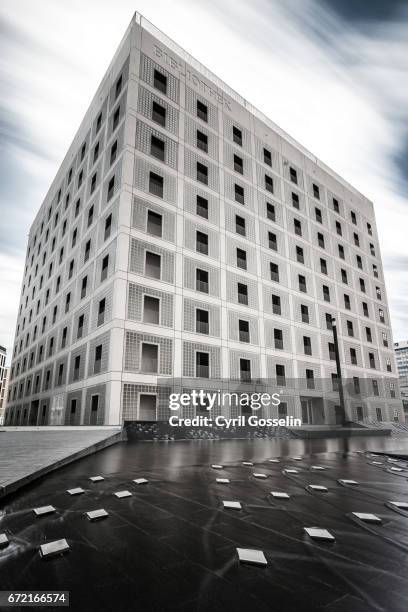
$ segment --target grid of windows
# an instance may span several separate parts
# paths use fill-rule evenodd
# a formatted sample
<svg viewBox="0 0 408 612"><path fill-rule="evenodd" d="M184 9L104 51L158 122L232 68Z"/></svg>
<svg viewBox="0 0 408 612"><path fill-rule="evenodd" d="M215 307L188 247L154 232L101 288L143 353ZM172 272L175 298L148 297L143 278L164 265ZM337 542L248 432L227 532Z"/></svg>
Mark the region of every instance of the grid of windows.
<svg viewBox="0 0 408 612"><path fill-rule="evenodd" d="M112 282L126 267L126 251L130 276L126 305L115 315L145 325L163 327L163 335L142 334L140 342L127 332L126 359L131 372L153 374L142 366L157 363L157 373L168 375L168 334L173 326L190 334L203 334L249 345L245 354L229 358L221 354L214 370L213 353L204 348L188 355L193 365L212 377L214 372L246 379L269 374L269 359L259 360L259 353L248 354L250 347L261 342L271 359L273 350L292 351L295 372L300 376L302 354L314 359L332 361L331 341L317 342L320 333L331 334L331 315L339 319L340 344L347 365L389 374L395 371L390 326L374 219L368 208L355 203L352 207L336 193L335 180L300 157L267 142L269 127L256 125L245 112L236 113L236 101L221 108L219 101L190 82L181 101L180 78L161 59L142 52L136 109L127 98L128 61L118 67L81 138L74 145L75 153L67 158L31 229L17 326L10 388L11 400L20 393L21 383L28 396L38 387L51 394L54 382L83 380L84 372L103 373L104 351L89 335L112 319ZM134 164L123 166L124 125L128 109L134 118ZM82 406L90 406L89 418L101 419L101 402L72 396L75 423ZM183 373L184 361L175 352L175 367ZM228 316L221 317L221 299L227 302ZM309 379L316 381L320 366L312 367ZM129 207L124 194L132 188L134 193ZM121 243L117 241L118 223L122 229ZM42 383L35 381L40 363ZM361 352L348 341L361 342ZM56 358L56 372L51 372L51 360ZM98 416L92 418L92 401ZM338 194L348 189L339 184Z"/></svg>

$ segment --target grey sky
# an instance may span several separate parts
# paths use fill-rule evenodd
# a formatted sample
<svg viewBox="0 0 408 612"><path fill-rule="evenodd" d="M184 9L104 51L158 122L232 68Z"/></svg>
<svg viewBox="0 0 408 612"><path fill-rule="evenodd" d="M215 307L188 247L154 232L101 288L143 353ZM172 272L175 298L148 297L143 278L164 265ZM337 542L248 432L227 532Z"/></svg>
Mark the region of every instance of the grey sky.
<svg viewBox="0 0 408 612"><path fill-rule="evenodd" d="M137 2L112 0L3 0L0 16L0 343L11 351L18 305L28 229L111 58L135 10L139 11L211 69L274 121L371 199L375 204L395 340L408 337L407 282L408 246L406 236L408 204L408 8L406 1L362 0L206 0L141 0Z"/></svg>

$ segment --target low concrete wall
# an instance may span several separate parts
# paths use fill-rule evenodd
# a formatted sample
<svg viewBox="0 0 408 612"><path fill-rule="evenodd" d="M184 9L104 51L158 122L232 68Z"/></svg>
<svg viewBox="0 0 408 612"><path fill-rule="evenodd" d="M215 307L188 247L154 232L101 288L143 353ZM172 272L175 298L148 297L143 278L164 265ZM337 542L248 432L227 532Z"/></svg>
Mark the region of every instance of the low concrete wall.
<svg viewBox="0 0 408 612"><path fill-rule="evenodd" d="M224 428L215 426L209 427L188 427L182 426L174 427L169 425L168 421L125 421L125 428L127 436L130 441L138 440L143 441L166 441L200 439L204 440L213 439L243 439L266 438L285 438L292 437L290 433L286 427L258 427L252 426Z"/></svg>

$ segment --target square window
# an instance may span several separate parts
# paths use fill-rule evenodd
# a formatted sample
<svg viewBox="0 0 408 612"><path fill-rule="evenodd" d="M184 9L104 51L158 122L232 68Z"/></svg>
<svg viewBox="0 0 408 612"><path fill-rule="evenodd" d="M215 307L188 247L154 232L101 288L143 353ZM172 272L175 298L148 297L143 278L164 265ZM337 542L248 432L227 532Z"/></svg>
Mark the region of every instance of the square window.
<svg viewBox="0 0 408 612"><path fill-rule="evenodd" d="M197 107L196 105L197 111L197 117L206 122L208 122L208 107L204 103L199 100L197 100Z"/></svg>
<svg viewBox="0 0 408 612"><path fill-rule="evenodd" d="M249 326L249 322L244 320L240 320L238 321L239 329L239 341L242 342L250 342Z"/></svg>
<svg viewBox="0 0 408 612"><path fill-rule="evenodd" d="M242 283L238 283L237 285L238 295L238 303L246 305L248 305L248 286Z"/></svg>
<svg viewBox="0 0 408 612"><path fill-rule="evenodd" d="M243 174L243 159L237 155L235 153L233 158L234 162L234 170L239 173L242 174Z"/></svg>
<svg viewBox="0 0 408 612"><path fill-rule="evenodd" d="M296 235L302 236L302 231L301 224L300 220L296 219L294 219L294 231Z"/></svg>
<svg viewBox="0 0 408 612"><path fill-rule="evenodd" d="M276 381L278 386L282 387L286 386L286 380L285 367L284 365L276 364L275 368L276 374Z"/></svg>
<svg viewBox="0 0 408 612"><path fill-rule="evenodd" d="M153 86L160 91L165 94L167 93L167 76L163 74L156 69L154 71Z"/></svg>
<svg viewBox="0 0 408 612"><path fill-rule="evenodd" d="M265 182L265 190L266 190L272 193L274 192L274 188L273 179L272 177L266 174L265 174L264 178Z"/></svg>
<svg viewBox="0 0 408 612"><path fill-rule="evenodd" d="M149 172L149 192L158 197L163 198L164 185L164 181L163 177L153 172Z"/></svg>
<svg viewBox="0 0 408 612"><path fill-rule="evenodd" d="M116 139L115 141L112 145L110 151L110 165L112 165L116 159L118 147L118 143Z"/></svg>
<svg viewBox="0 0 408 612"><path fill-rule="evenodd" d="M314 389L315 387L314 375L314 371L310 369L306 369L305 374L306 374L306 378L307 388L310 389Z"/></svg>
<svg viewBox="0 0 408 612"><path fill-rule="evenodd" d="M236 233L245 236L246 234L246 223L244 218L240 216L236 215L235 218Z"/></svg>
<svg viewBox="0 0 408 612"><path fill-rule="evenodd" d="M113 131L115 130L119 123L120 115L120 104L116 109L113 115L112 130Z"/></svg>
<svg viewBox="0 0 408 612"><path fill-rule="evenodd" d="M115 176L116 175L112 176L108 183L107 200L108 201L111 199L114 193L115 185Z"/></svg>
<svg viewBox="0 0 408 612"><path fill-rule="evenodd" d="M206 185L208 184L208 167L203 164L199 162L197 162L196 167L196 180Z"/></svg>
<svg viewBox="0 0 408 612"><path fill-rule="evenodd" d="M209 378L210 374L209 359L209 353L198 351L196 353L196 377L201 378Z"/></svg>
<svg viewBox="0 0 408 612"><path fill-rule="evenodd" d="M238 267L245 270L247 269L247 255L245 250L238 248L236 249L237 263L237 267Z"/></svg>
<svg viewBox="0 0 408 612"><path fill-rule="evenodd" d="M109 237L111 233L112 223L112 214L109 214L105 221L104 236L104 240L107 240Z"/></svg>
<svg viewBox="0 0 408 612"><path fill-rule="evenodd" d="M240 380L244 382L250 382L251 380L251 364L249 359L240 358Z"/></svg>
<svg viewBox="0 0 408 612"><path fill-rule="evenodd" d="M311 341L310 337L304 336L303 339L304 353L307 355L312 355L312 352Z"/></svg>
<svg viewBox="0 0 408 612"><path fill-rule="evenodd" d="M239 127L233 126L233 141L240 146L242 146L242 131L238 128Z"/></svg>
<svg viewBox="0 0 408 612"><path fill-rule="evenodd" d="M298 210L300 209L299 199L299 195L297 193L293 192L291 193L292 205L292 206Z"/></svg>
<svg viewBox="0 0 408 612"><path fill-rule="evenodd" d="M160 300L157 298L148 295L144 295L143 308L143 322L151 324L160 324Z"/></svg>
<svg viewBox="0 0 408 612"><path fill-rule="evenodd" d="M208 199L205 198L197 194L196 201L197 206L196 210L197 214L198 215L206 219L208 219Z"/></svg>
<svg viewBox="0 0 408 612"><path fill-rule="evenodd" d="M240 203L243 204L245 203L244 192L244 188L241 186L237 184L235 184L234 187L235 196L235 200Z"/></svg>
<svg viewBox="0 0 408 612"><path fill-rule="evenodd" d="M109 255L107 255L102 259L101 274L101 282L105 280L107 278L109 263Z"/></svg>
<svg viewBox="0 0 408 612"><path fill-rule="evenodd" d="M284 349L283 338L283 333L281 329L274 329L274 345L275 349L282 350Z"/></svg>
<svg viewBox="0 0 408 612"><path fill-rule="evenodd" d="M207 334L208 336L209 332L209 314L208 310L201 309L197 308L196 311L196 333Z"/></svg>
<svg viewBox="0 0 408 612"><path fill-rule="evenodd" d="M151 210L147 210L147 233L160 237L162 237L162 215Z"/></svg>
<svg viewBox="0 0 408 612"><path fill-rule="evenodd" d="M208 153L208 136L204 133L197 129L196 134L196 144L197 148L198 148L206 153Z"/></svg>
<svg viewBox="0 0 408 612"><path fill-rule="evenodd" d="M165 107L154 101L153 100L152 109L152 121L153 121L164 127L166 126L166 111Z"/></svg>
<svg viewBox="0 0 408 612"><path fill-rule="evenodd" d="M272 262L270 262L270 272L271 280L277 282L279 282L279 266L276 264Z"/></svg>
<svg viewBox="0 0 408 612"><path fill-rule="evenodd" d="M278 249L277 241L277 237L275 233L271 232L268 232L268 240L269 248L275 251L279 250Z"/></svg>
<svg viewBox="0 0 408 612"><path fill-rule="evenodd" d="M320 199L320 190L319 186L313 183L312 188L313 186L313 195L316 199Z"/></svg>
<svg viewBox="0 0 408 612"><path fill-rule="evenodd" d="M280 296L274 295L272 295L272 308L273 314L280 315L281 315L281 300Z"/></svg>
<svg viewBox="0 0 408 612"><path fill-rule="evenodd" d="M272 158L271 151L265 148L263 148L263 151L264 163L272 167Z"/></svg>
<svg viewBox="0 0 408 612"><path fill-rule="evenodd" d="M196 231L196 251L203 254L208 255L208 235L200 231Z"/></svg>
<svg viewBox="0 0 408 612"><path fill-rule="evenodd" d="M145 257L145 275L152 278L160 279L161 273L161 257L159 254L147 251L146 250Z"/></svg>
<svg viewBox="0 0 408 612"><path fill-rule="evenodd" d="M150 150L150 154L161 161L165 162L165 143L162 139L158 138L152 134L151 137Z"/></svg>
<svg viewBox="0 0 408 612"><path fill-rule="evenodd" d="M289 174L291 182L292 182L295 184L299 183L298 182L297 172L296 169L290 166L289 169Z"/></svg>
<svg viewBox="0 0 408 612"><path fill-rule="evenodd" d="M266 211L267 219L271 220L271 221L275 222L276 218L275 210L275 206L272 204L268 202L266 204Z"/></svg>
<svg viewBox="0 0 408 612"><path fill-rule="evenodd" d="M196 268L196 290L201 292L208 293L209 291L209 278L208 271Z"/></svg>
<svg viewBox="0 0 408 612"><path fill-rule="evenodd" d="M141 371L147 373L158 373L158 345L142 342L141 367Z"/></svg>

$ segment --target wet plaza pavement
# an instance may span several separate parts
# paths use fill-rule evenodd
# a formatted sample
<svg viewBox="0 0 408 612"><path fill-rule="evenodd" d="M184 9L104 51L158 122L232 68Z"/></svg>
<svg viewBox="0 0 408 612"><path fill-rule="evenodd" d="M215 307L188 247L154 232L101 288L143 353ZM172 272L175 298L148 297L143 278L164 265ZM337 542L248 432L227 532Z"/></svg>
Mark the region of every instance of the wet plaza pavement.
<svg viewBox="0 0 408 612"><path fill-rule="evenodd" d="M408 455L408 438L352 438L347 449L345 440L246 440L120 443L55 472L0 501L0 534L5 532L10 544L0 550L0 589L70 591L70 608L75 611L180 610L253 610L352 612L380 611L405 612L408 608L408 512L388 502L408 502L408 459L393 459L393 454ZM70 548L65 555L49 559L40 558L39 545L65 537ZM260 566L239 562L237 548L262 550L268 565ZM312 527L327 529L335 541L313 540L303 529ZM87 519L86 512L104 509L109 516L95 522ZM366 522L356 517L352 512L374 514L382 523ZM32 509L52 505L54 513L36 517ZM223 501L239 501L242 509L224 508ZM80 487L84 493L70 496L66 490ZM114 493L128 490L132 495L117 498ZM288 498L274 497L271 492L288 493ZM353 480L359 484L338 483L338 479ZM328 491L312 489L310 485L322 485ZM144 478L149 482L136 485L134 479ZM99 474L104 480L89 480ZM226 479L231 482L219 483L216 479Z"/></svg>

